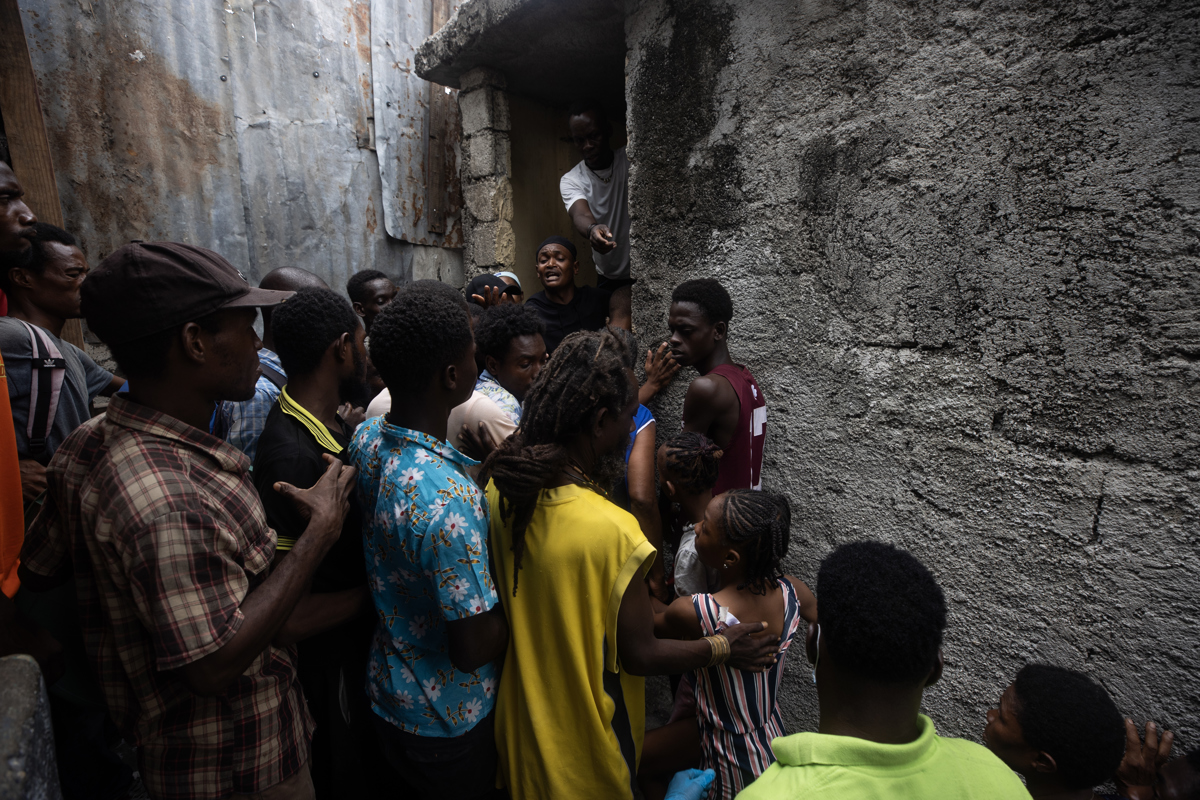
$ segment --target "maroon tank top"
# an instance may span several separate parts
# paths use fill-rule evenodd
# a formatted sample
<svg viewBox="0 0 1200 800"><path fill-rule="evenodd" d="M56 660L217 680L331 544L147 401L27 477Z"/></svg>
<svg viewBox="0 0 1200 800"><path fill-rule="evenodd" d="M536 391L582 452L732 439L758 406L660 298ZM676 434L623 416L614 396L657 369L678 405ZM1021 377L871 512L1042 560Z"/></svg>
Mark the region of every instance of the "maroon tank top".
<svg viewBox="0 0 1200 800"><path fill-rule="evenodd" d="M739 402L739 416L733 437L725 448L720 462L717 482L713 489L713 496L732 489L745 488L761 490L761 472L765 440L766 412L765 400L754 378L748 369L741 365L721 365L710 371L708 375L719 375L727 380L737 395Z"/></svg>

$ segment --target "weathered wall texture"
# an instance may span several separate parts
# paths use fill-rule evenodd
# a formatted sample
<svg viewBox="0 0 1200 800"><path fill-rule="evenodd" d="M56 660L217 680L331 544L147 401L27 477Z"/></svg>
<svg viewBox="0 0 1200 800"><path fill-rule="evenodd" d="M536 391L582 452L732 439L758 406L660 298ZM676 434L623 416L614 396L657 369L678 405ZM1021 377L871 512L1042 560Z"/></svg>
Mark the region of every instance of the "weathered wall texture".
<svg viewBox="0 0 1200 800"><path fill-rule="evenodd" d="M12 655L0 658L0 798L7 800L60 800L61 796L48 697L39 667L34 659L27 655Z"/></svg>
<svg viewBox="0 0 1200 800"><path fill-rule="evenodd" d="M680 279L705 275L720 277L736 301L731 350L754 370L769 400L766 485L793 498L795 527L788 562L791 573L812 582L821 557L836 544L861 537L892 541L912 551L935 571L951 604L945 679L927 694L927 708L943 732L979 739L985 712L1024 661L1039 659L1085 670L1105 683L1125 713L1172 726L1184 748L1200 745L1200 85L1200 5L1194 2L958 3L632 0L627 25L635 318L644 339L664 335L669 292ZM790 730L812 729L816 700L802 656L786 675L785 718ZM677 424L682 385L659 405L667 431Z"/></svg>
<svg viewBox="0 0 1200 800"><path fill-rule="evenodd" d="M20 0L54 156L67 228L78 234L93 264L129 239L177 239L217 249L253 280L279 265L300 265L342 290L348 276L363 268L379 268L400 279L443 272L461 276L461 256L457 251L413 246L385 235L383 221L385 202L375 150L370 149L373 114L371 3L367 0L280 3L119 0L110 1ZM380 92L396 89L387 81Z"/></svg>

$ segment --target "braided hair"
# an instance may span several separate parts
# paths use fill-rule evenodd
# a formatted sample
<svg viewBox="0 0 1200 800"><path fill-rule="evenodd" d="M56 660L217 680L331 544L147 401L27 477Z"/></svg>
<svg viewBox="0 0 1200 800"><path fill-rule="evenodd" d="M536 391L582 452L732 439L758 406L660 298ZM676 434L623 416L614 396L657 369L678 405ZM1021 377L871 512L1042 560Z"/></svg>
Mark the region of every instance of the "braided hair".
<svg viewBox="0 0 1200 800"><path fill-rule="evenodd" d="M482 466L480 482L485 485L490 476L500 494L500 519L511 520L514 574L513 593L515 597L524 550L526 530L536 508L540 492L568 466L568 444L591 427L596 414L602 409L619 414L638 387L627 375L623 340L606 329L598 332L582 331L566 336L528 392L518 430L487 457Z"/></svg>
<svg viewBox="0 0 1200 800"><path fill-rule="evenodd" d="M755 594L764 594L782 577L781 562L787 551L790 525L790 504L785 496L746 489L735 489L724 494L721 525L726 541L735 546L746 561L746 580L738 589L748 588Z"/></svg>
<svg viewBox="0 0 1200 800"><path fill-rule="evenodd" d="M673 437L664 444L665 467L672 475L672 483L681 490L690 494L698 494L712 489L718 480L719 462L723 455L723 450L704 434L696 432L685 432Z"/></svg>

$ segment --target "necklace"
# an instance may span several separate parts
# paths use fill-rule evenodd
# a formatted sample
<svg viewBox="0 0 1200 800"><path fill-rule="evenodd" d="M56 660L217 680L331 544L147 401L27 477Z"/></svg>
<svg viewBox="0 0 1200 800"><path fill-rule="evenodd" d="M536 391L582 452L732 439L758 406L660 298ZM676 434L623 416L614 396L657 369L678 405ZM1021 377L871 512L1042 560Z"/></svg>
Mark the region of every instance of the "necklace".
<svg viewBox="0 0 1200 800"><path fill-rule="evenodd" d="M608 167L603 168L599 171L592 168L584 162L590 172L597 178L607 185L611 182L613 175L613 170L615 166L615 157L614 160ZM609 172L608 177L601 175L600 172L606 170Z"/></svg>
<svg viewBox="0 0 1200 800"><path fill-rule="evenodd" d="M567 475L575 484L588 489L609 500L609 492L602 488L591 479L576 465L572 463L568 463L563 470Z"/></svg>

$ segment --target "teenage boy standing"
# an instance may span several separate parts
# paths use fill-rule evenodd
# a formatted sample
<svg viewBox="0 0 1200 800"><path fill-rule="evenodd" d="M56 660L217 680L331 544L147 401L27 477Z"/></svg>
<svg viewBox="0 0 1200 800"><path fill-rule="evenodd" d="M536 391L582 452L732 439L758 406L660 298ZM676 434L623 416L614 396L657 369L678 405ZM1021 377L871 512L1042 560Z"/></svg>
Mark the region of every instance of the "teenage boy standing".
<svg viewBox="0 0 1200 800"><path fill-rule="evenodd" d="M391 408L385 417L371 419L357 430L350 448L351 462L361 470L357 488L364 518L363 545L378 622L368 668L368 689L385 755L421 797L443 798L449 785L460 799L492 797L496 767L493 711L499 669L492 663L504 652L509 632L488 568L487 510L477 486L465 470L477 464L446 443L449 410L469 399L476 381L475 346L463 301L440 292L409 288L399 293L373 320L369 355L391 393Z"/></svg>
<svg viewBox="0 0 1200 800"><path fill-rule="evenodd" d="M363 325L346 299L326 288L306 288L300 290L272 314L277 352L289 379L267 417L258 443L253 475L269 524L277 533L276 562L286 558L306 529L306 520L290 500L272 489L280 481L299 487L313 486L326 469L325 455L344 459L354 430L338 413L343 401L362 393L366 362ZM352 498L341 536L315 572L311 588L282 634L283 642L296 642L297 671L316 724L312 745L311 770L317 798L366 797L388 789L363 683L374 621L361 544L361 514L356 500Z"/></svg>
<svg viewBox="0 0 1200 800"><path fill-rule="evenodd" d="M727 337L733 309L729 294L716 279L706 278L683 282L673 292L668 321L671 353L678 364L695 367L700 374L688 387L683 408L683 430L703 433L724 450L717 483L713 488L714 496L736 488L761 489L761 471L764 448L767 410L765 400L753 376L745 366L734 363L729 353Z"/></svg>

